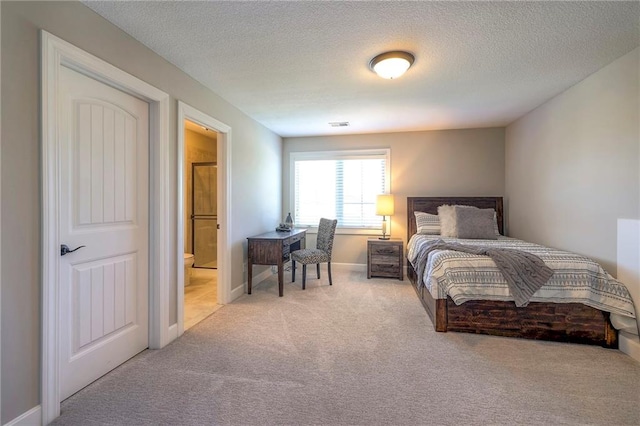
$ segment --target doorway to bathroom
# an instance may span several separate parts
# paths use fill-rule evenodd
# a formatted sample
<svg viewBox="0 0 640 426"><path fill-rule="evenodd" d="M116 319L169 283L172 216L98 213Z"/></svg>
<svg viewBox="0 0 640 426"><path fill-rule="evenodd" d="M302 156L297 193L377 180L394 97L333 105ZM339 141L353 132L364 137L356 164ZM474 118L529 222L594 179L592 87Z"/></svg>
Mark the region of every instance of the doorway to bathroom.
<svg viewBox="0 0 640 426"><path fill-rule="evenodd" d="M212 130L188 120L184 120L184 197L184 245L185 249L184 288L184 330L188 329L214 312L221 306L217 301L218 267L218 205L217 201L218 185L217 148L218 133Z"/></svg>

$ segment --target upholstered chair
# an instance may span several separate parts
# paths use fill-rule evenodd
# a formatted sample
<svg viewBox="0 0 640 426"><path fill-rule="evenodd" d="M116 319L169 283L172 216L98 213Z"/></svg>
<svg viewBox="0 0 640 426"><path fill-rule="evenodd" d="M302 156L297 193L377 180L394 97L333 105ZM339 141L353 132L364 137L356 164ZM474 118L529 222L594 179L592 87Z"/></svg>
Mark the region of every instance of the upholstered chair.
<svg viewBox="0 0 640 426"><path fill-rule="evenodd" d="M320 263L327 263L328 267L328 272L329 284L332 285L331 268L331 256L337 220L333 220L322 218L319 223L316 246L316 249L303 249L295 251L291 253L292 267L292 281L295 282L296 262L302 263L303 267L302 288L304 291L306 284L306 268L308 264L316 264L317 274L317 278L320 279Z"/></svg>

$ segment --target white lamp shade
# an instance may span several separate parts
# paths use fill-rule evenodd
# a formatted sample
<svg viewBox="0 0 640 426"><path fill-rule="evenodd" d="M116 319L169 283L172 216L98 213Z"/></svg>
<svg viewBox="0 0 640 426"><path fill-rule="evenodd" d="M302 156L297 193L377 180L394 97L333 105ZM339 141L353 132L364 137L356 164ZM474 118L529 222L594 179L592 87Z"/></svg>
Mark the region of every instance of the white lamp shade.
<svg viewBox="0 0 640 426"><path fill-rule="evenodd" d="M376 215L385 216L389 216L394 214L394 199L392 194L382 194L377 196L376 205Z"/></svg>

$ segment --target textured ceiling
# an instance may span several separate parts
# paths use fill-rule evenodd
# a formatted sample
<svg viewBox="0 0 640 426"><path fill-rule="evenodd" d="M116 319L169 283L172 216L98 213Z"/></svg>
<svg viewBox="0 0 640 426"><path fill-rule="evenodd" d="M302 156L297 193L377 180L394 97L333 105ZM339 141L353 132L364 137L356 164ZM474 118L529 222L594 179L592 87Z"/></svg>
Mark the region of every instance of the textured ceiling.
<svg viewBox="0 0 640 426"><path fill-rule="evenodd" d="M640 38L640 2L409 2L399 1L377 2L265 2L261 1L201 2L114 2L90 1L85 4L262 124L282 136L296 136L504 126L638 46ZM402 78L385 81L370 71L367 65L372 57L387 50L407 50L416 56L415 64ZM328 122L349 121L350 127L331 128Z"/></svg>

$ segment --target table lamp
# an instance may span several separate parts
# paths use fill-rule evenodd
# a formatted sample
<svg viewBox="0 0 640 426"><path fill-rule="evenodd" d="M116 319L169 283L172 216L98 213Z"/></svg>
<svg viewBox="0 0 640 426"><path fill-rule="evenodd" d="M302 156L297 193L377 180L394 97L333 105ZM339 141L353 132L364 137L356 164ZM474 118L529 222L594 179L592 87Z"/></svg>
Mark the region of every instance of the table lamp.
<svg viewBox="0 0 640 426"><path fill-rule="evenodd" d="M383 194L377 195L376 204L376 215L383 215L382 230L382 236L378 239L384 240L388 240L389 236L386 235L387 231L387 225L386 216L394 215L394 199L392 194Z"/></svg>

